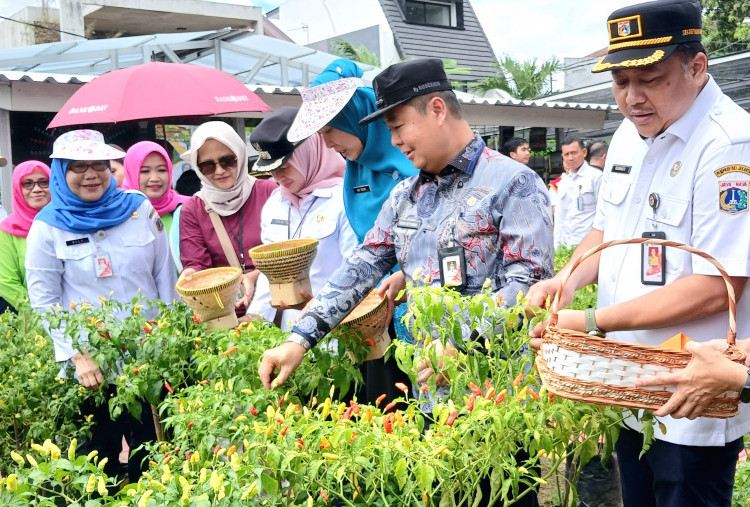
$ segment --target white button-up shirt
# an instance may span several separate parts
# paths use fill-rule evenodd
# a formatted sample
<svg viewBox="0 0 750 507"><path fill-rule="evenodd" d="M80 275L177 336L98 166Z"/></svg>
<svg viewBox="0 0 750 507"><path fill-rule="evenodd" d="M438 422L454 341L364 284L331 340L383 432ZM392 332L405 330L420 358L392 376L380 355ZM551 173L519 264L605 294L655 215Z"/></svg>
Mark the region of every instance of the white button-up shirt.
<svg viewBox="0 0 750 507"><path fill-rule="evenodd" d="M604 241L638 237L648 231L662 231L668 239L693 246L715 257L733 277L750 277L750 215L747 204L747 187L750 179L750 138L750 116L723 94L712 78L689 110L662 134L655 138L643 140L631 122L625 120L614 136L607 160L594 227L604 232ZM598 306L605 307L636 298L660 287L641 283L641 245L613 247L603 251L600 260ZM656 438L683 445L716 446L733 440L750 431L750 412L742 405L740 415L729 419L699 418L695 420L660 418L667 426L667 434L655 429ZM696 341L725 338L728 327L728 313L722 313L661 329L608 332L608 338L633 343L657 345L680 331ZM691 274L718 275L716 268L701 258L678 249L666 249L666 284ZM738 338L750 335L750 290L746 286L744 295L737 304ZM655 211L649 205L650 193L658 194L659 204Z"/></svg>
<svg viewBox="0 0 750 507"><path fill-rule="evenodd" d="M357 243L356 236L347 219L344 208L342 184L333 187L316 189L302 203L299 210L291 204L278 189L272 193L262 209L261 218L261 236L263 244L298 238L313 238L319 241L316 256L310 268L310 279L313 296L323 287L335 270L343 264L345 259L350 256ZM272 322L277 310L270 305L270 287L267 277L261 273L256 284L255 294L247 313L258 315ZM300 310L284 310L281 320L282 330L289 330L296 322Z"/></svg>
<svg viewBox="0 0 750 507"><path fill-rule="evenodd" d="M582 166L575 172L564 174L558 185L557 196L553 203L555 207L554 226L554 248L564 245L569 247L577 245L591 229L596 211L597 202L602 176L602 172L589 166L585 161Z"/></svg>
<svg viewBox="0 0 750 507"><path fill-rule="evenodd" d="M175 289L176 275L169 250L166 232L149 200L144 200L132 216L117 226L90 234L84 234L65 231L38 220L34 221L28 235L25 263L30 303L38 311L48 311L58 303L67 310L72 300L78 304L84 300L93 305L99 304L98 296L128 304L140 292L146 298L172 302L176 297ZM47 329L54 343L56 361L66 361L78 352L62 329ZM113 276L97 277L95 270L96 259L108 255ZM143 310L149 318L156 316L156 310Z"/></svg>

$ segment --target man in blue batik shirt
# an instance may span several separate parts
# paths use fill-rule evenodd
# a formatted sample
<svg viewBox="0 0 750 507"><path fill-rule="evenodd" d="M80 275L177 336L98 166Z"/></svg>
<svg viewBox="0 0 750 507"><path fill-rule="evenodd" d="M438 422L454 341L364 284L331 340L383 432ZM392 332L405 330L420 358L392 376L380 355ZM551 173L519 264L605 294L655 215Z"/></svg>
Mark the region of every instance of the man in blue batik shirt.
<svg viewBox="0 0 750 507"><path fill-rule="evenodd" d="M392 134L392 141L421 172L394 187L365 240L319 293L309 310L300 320L286 343L265 352L259 373L264 386L281 385L300 364L306 351L313 347L354 308L396 264L418 285L440 285L439 252L454 246L465 259L465 287L460 291L467 295L478 293L488 278L494 292L510 305L514 304L519 291L525 291L537 280L549 278L553 273L552 224L549 197L544 184L535 172L487 147L481 137L473 133L462 113L439 59L424 59L392 65L374 79L378 110L362 120L363 124L383 116Z"/></svg>

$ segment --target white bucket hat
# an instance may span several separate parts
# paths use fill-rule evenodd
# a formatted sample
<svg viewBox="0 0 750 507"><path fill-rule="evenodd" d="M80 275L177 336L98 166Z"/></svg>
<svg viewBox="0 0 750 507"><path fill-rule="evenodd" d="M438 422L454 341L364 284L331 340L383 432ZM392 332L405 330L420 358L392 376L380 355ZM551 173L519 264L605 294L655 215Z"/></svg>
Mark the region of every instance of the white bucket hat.
<svg viewBox="0 0 750 507"><path fill-rule="evenodd" d="M305 139L316 132L334 118L350 100L357 88L367 86L360 78L344 78L335 80L306 89L301 92L303 103L288 133L287 138L290 142L297 142Z"/></svg>
<svg viewBox="0 0 750 507"><path fill-rule="evenodd" d="M74 160L113 160L120 159L125 157L125 153L106 144L103 136L99 131L87 129L74 130L61 135L54 141L53 148L53 153L49 156L52 158Z"/></svg>

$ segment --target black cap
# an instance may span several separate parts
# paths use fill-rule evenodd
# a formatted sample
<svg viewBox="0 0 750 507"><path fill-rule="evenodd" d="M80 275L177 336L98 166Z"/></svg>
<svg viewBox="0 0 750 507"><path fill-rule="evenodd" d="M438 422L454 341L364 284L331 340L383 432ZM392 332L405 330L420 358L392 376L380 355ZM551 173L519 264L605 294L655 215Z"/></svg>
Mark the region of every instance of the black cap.
<svg viewBox="0 0 750 507"><path fill-rule="evenodd" d="M287 140L287 134L299 110L294 107L284 107L275 111L261 121L259 125L253 130L250 136L251 145L258 153L258 158L253 167L253 171L271 171L279 168L290 158L299 141L293 143Z"/></svg>
<svg viewBox="0 0 750 507"><path fill-rule="evenodd" d="M442 60L435 58L429 58L397 63L387 68L375 77L373 81L373 86L376 96L376 111L359 121L359 125L364 125L373 121L389 110L415 97L438 91L452 90L452 86L445 73Z"/></svg>
<svg viewBox="0 0 750 507"><path fill-rule="evenodd" d="M670 57L679 44L689 42L700 42L702 35L702 9L699 0L658 0L625 7L614 11L609 17L607 23L610 43L607 54L593 67L592 72L600 72L610 70L637 68L657 63Z"/></svg>

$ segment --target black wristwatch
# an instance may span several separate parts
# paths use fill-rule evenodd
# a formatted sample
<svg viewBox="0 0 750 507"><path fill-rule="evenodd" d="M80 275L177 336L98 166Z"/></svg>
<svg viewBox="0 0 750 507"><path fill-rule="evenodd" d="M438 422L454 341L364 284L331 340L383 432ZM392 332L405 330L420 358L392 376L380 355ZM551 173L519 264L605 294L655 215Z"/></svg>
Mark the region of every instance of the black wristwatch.
<svg viewBox="0 0 750 507"><path fill-rule="evenodd" d="M605 332L598 327L596 322L595 315L595 309L589 308L584 310L585 325L586 327L586 333L592 336L596 336L601 338L605 338L606 336Z"/></svg>
<svg viewBox="0 0 750 507"><path fill-rule="evenodd" d="M750 403L750 370L748 370L748 377L740 393L740 401L743 403Z"/></svg>

